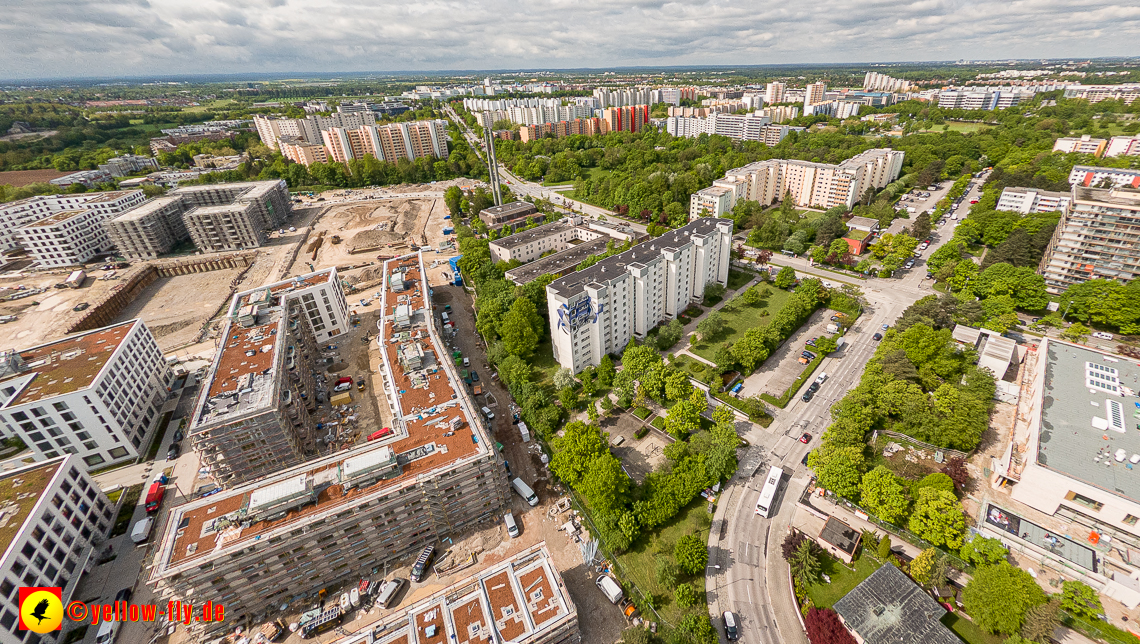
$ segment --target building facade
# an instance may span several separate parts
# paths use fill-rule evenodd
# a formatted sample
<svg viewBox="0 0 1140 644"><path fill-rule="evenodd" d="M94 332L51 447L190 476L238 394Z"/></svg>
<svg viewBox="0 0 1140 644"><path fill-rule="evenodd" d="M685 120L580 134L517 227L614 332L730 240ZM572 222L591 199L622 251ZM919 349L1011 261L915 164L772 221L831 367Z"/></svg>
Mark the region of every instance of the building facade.
<svg viewBox="0 0 1140 644"><path fill-rule="evenodd" d="M437 119L431 121L403 122L380 126L368 125L353 129L337 127L322 130L321 135L328 160L342 163L356 159L362 159L370 155L380 161L396 162L402 159L413 160L426 157L448 159L448 136L446 120Z"/></svg>
<svg viewBox="0 0 1140 644"><path fill-rule="evenodd" d="M118 157L111 158L106 163L98 165L98 169L109 173L114 177L124 177L135 173L155 171L159 169L158 163L154 158L130 154L126 154Z"/></svg>
<svg viewBox="0 0 1140 644"><path fill-rule="evenodd" d="M532 217L538 214L537 208L532 203L521 201L516 201L497 206L493 206L480 211L479 218L488 228L497 229L506 226L515 226L523 223L527 217Z"/></svg>
<svg viewBox="0 0 1140 644"><path fill-rule="evenodd" d="M145 197L141 190L98 193L76 208L59 211L21 227L17 232L21 244L36 260L38 266L52 268L82 265L96 255L111 248L111 241L105 229L105 221L114 214L142 203Z"/></svg>
<svg viewBox="0 0 1140 644"><path fill-rule="evenodd" d="M53 214L77 210L90 210L105 218L136 206L145 200L145 194L140 190L126 190L122 191L39 196L0 205L0 251L21 248L19 229L23 226L43 219Z"/></svg>
<svg viewBox="0 0 1140 644"><path fill-rule="evenodd" d="M1140 135L1134 135L1132 136L1115 136L1110 139L1104 154L1105 157L1126 156L1133 156L1140 155Z"/></svg>
<svg viewBox="0 0 1140 644"><path fill-rule="evenodd" d="M272 149L279 149L278 140L282 137L292 137L316 144L322 143L321 132L332 128L357 129L367 125L376 125L376 114L371 111L361 111L359 112L337 112L327 116L312 115L300 119L258 115L254 115L253 122L262 142Z"/></svg>
<svg viewBox="0 0 1140 644"><path fill-rule="evenodd" d="M395 420L390 435L292 468L272 470L267 477L174 508L159 539L149 582L161 597L172 599L212 596L236 619L300 597L316 597L320 589L373 575L373 569L394 563L430 543L493 519L510 497L503 464L494 447L494 440L463 385L436 326L421 255L414 254L385 262L380 325L382 402L390 406Z"/></svg>
<svg viewBox="0 0 1140 644"><path fill-rule="evenodd" d="M781 200L790 193L797 206L827 209L840 205L850 210L868 189L880 189L899 177L905 153L887 148L867 150L837 165L786 159L774 159L762 161L728 171L722 182L742 185L741 198L769 205Z"/></svg>
<svg viewBox="0 0 1140 644"><path fill-rule="evenodd" d="M104 224L110 239L119 254L132 260L147 259L155 259L160 255L167 253L178 243L190 237L183 220L184 208L183 200L177 196L163 196L148 201L108 220Z"/></svg>
<svg viewBox="0 0 1140 644"><path fill-rule="evenodd" d="M152 334L140 320L133 320L22 350L8 350L0 355L0 427L5 437L17 437L31 449L36 460L47 460L63 454L75 454L89 470L133 460L146 452L159 418L159 411L167 397L172 375Z"/></svg>
<svg viewBox="0 0 1140 644"><path fill-rule="evenodd" d="M1069 182L1071 186L1096 187L1102 188L1111 187L1140 188L1140 170L1130 169L1096 167L1090 166L1074 166L1069 177Z"/></svg>
<svg viewBox="0 0 1140 644"><path fill-rule="evenodd" d="M61 455L41 463L26 465L0 473L0 503L4 508L4 553L0 561L0 644L21 644L25 642L56 642L58 633L50 633L42 636L30 631L19 630L19 587L61 587L64 606L72 599L79 580L98 543L106 536L114 518L114 506L89 476L75 455Z"/></svg>
<svg viewBox="0 0 1140 644"><path fill-rule="evenodd" d="M732 220L703 217L683 227L556 280L546 287L555 360L575 374L588 366L599 364L603 355L620 352L633 336L643 340L649 331L664 321L675 319L691 303L701 301L707 284L727 284L733 226Z"/></svg>
<svg viewBox="0 0 1140 644"><path fill-rule="evenodd" d="M1003 190L994 209L1005 211L1015 211L1023 214L1059 211L1064 212L1068 210L1072 198L1070 193L1039 190L1030 188L1008 187Z"/></svg>
<svg viewBox="0 0 1140 644"><path fill-rule="evenodd" d="M1083 135L1079 137L1064 137L1056 139L1053 149L1056 152L1089 154L1100 156L1104 153L1108 143L1107 139L1093 138L1089 135Z"/></svg>
<svg viewBox="0 0 1140 644"><path fill-rule="evenodd" d="M266 232L280 226L291 213L291 203L288 189L284 179L254 182L199 185L176 189L168 195L182 199L184 212L183 221L191 239L199 250L206 252L241 250L260 246L266 240Z"/></svg>
<svg viewBox="0 0 1140 644"><path fill-rule="evenodd" d="M807 112L807 108L818 103L824 102L826 94L826 85L823 81L806 85L803 104L805 109L805 115Z"/></svg>
<svg viewBox="0 0 1140 644"><path fill-rule="evenodd" d="M1063 215L1056 228L1040 264L1040 271L1045 279L1047 290L1057 294L1074 284L1094 279L1111 279L1126 282L1140 276L1140 191L1122 188L1103 189L1077 186L1073 188L1071 206Z"/></svg>
<svg viewBox="0 0 1140 644"><path fill-rule="evenodd" d="M524 125L519 128L519 138L523 143L548 136L559 138L576 134L590 136L608 133L608 123L600 118L593 117L535 125Z"/></svg>
<svg viewBox="0 0 1140 644"><path fill-rule="evenodd" d="M765 102L769 104L773 104L785 102L786 84L781 82L769 82L766 86Z"/></svg>
<svg viewBox="0 0 1140 644"><path fill-rule="evenodd" d="M315 376L320 344L337 337L349 329L347 304L335 269L329 269L236 294L231 303L222 343L205 377L187 434L198 452L202 452L202 463L212 468L218 482L227 487L244 483L298 464L317 452L315 411L329 393Z"/></svg>
<svg viewBox="0 0 1140 644"><path fill-rule="evenodd" d="M602 118L606 122L608 131L613 132L623 131L628 132L640 132L649 124L649 105L644 104L621 107L610 107L603 110Z"/></svg>

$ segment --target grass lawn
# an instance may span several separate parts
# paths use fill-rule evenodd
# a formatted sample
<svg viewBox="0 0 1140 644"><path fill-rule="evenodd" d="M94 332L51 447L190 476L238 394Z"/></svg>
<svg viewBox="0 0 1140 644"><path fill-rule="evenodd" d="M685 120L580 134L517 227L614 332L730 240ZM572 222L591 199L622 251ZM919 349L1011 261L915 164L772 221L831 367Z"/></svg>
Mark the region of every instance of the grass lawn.
<svg viewBox="0 0 1140 644"><path fill-rule="evenodd" d="M619 572L625 576L624 581L630 581L644 592L653 595L662 619L672 624L678 624L686 613L693 611L706 614L707 610L704 604L703 575L682 578L677 581L697 583L702 600L697 607L686 609L679 607L674 600L672 590L657 585L655 557L661 554L671 554L676 543L682 536L693 534L699 536L703 542L707 542L711 517L707 511L707 502L702 498L698 497L669 522L658 528L654 533L642 537L624 554L617 557L621 568Z"/></svg>
<svg viewBox="0 0 1140 644"><path fill-rule="evenodd" d="M135 508L143 491L144 485L140 483L126 489L123 495L122 503L110 536L113 537L124 534L128 531Z"/></svg>
<svg viewBox="0 0 1140 644"><path fill-rule="evenodd" d="M815 606L822 608L831 608L835 602L847 594L883 564L864 549L862 556L856 562L853 570L847 567L840 561L829 555L825 554L821 557L822 565L822 572L832 579L830 583L822 581L811 586L807 591Z"/></svg>
<svg viewBox="0 0 1140 644"><path fill-rule="evenodd" d="M148 449L146 460L154 460L161 447L174 411L170 411L165 413L161 418L158 425L159 429Z"/></svg>
<svg viewBox="0 0 1140 644"><path fill-rule="evenodd" d="M771 295L759 305L753 306L746 305L741 301L735 311L726 311L722 308L720 312L727 325L727 329L709 340L691 346L690 351L710 361L714 360L717 347L726 342L733 343L742 337L749 329L763 326L765 322L765 317L771 317L783 307L790 295L787 291L770 286L772 291ZM760 315L765 310L770 314L767 316Z"/></svg>
<svg viewBox="0 0 1140 644"><path fill-rule="evenodd" d="M531 360L531 366L533 371L536 384L543 386L548 386L553 387L553 377L560 367L560 364L554 359L551 341L547 340L540 344Z"/></svg>
<svg viewBox="0 0 1140 644"><path fill-rule="evenodd" d="M750 271L734 269L730 269L730 273L727 282L727 288L730 290L736 290L740 288L756 277L756 274Z"/></svg>
<svg viewBox="0 0 1140 644"><path fill-rule="evenodd" d="M183 109L184 112L203 112L217 109L221 109L236 103L231 99L217 99L202 105L195 106Z"/></svg>
<svg viewBox="0 0 1140 644"><path fill-rule="evenodd" d="M942 619L942 623L948 627L963 640L970 644L1000 644L1005 640L1004 636L988 634L968 619L955 613L949 613Z"/></svg>
<svg viewBox="0 0 1140 644"><path fill-rule="evenodd" d="M652 412L647 408L642 406L635 408L632 412L634 416L641 420L647 419Z"/></svg>
<svg viewBox="0 0 1140 644"><path fill-rule="evenodd" d="M666 426L664 417L657 416L649 423L655 428L664 431Z"/></svg>

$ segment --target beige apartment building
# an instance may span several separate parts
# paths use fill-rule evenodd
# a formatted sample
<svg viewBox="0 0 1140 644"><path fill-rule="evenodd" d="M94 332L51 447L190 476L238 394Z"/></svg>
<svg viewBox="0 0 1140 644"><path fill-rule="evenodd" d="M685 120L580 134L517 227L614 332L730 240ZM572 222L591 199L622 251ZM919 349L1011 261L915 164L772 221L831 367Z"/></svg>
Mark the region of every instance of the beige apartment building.
<svg viewBox="0 0 1140 644"><path fill-rule="evenodd" d="M381 161L395 162L401 159L413 160L426 157L444 159L448 158L448 142L447 121L440 119L429 121L403 122L380 126L368 125L356 129L334 128L323 130L321 134L328 159L337 162L345 162L370 155Z"/></svg>
<svg viewBox="0 0 1140 644"><path fill-rule="evenodd" d="M1094 279L1113 279L1126 282L1140 276L1140 190L1128 188L1095 188L1076 186L1072 190L1071 205L1058 224L1040 265L1040 271L1045 279L1047 290L1054 293L1062 292L1071 285Z"/></svg>
<svg viewBox="0 0 1140 644"><path fill-rule="evenodd" d="M323 143L311 143L295 137L280 137L278 141L279 147L284 157L301 164L308 166L314 163L328 163L327 151Z"/></svg>
<svg viewBox="0 0 1140 644"><path fill-rule="evenodd" d="M1093 138L1089 135L1083 135L1079 137L1063 137L1056 140L1054 145L1053 150L1065 153L1073 153L1090 154L1100 157L1105 151L1108 144L1107 139Z"/></svg>

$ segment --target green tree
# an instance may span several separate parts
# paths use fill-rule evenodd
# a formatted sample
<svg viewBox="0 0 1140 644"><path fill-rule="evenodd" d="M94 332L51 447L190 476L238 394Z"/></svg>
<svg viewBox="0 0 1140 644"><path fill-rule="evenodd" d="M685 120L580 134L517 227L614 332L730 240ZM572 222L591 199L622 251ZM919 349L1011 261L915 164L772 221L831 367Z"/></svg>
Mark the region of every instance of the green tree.
<svg viewBox="0 0 1140 644"><path fill-rule="evenodd" d="M573 387L566 387L558 390L558 398L564 409L568 412L578 408L578 395Z"/></svg>
<svg viewBox="0 0 1140 644"><path fill-rule="evenodd" d="M862 472L865 467L865 459L862 446L847 446L831 447L825 444L809 453L808 466L815 472L820 486L846 498L852 499L857 497Z"/></svg>
<svg viewBox="0 0 1140 644"><path fill-rule="evenodd" d="M682 439L689 434L695 432L700 428L699 419L700 410L688 400L681 400L673 405L669 410L665 419L666 431L675 438Z"/></svg>
<svg viewBox="0 0 1140 644"><path fill-rule="evenodd" d="M691 575L703 575L708 562L708 553L706 544L699 535L691 534L680 537L675 545L674 550L674 557L682 571Z"/></svg>
<svg viewBox="0 0 1140 644"><path fill-rule="evenodd" d="M551 471L570 486L577 488L589 471L594 460L604 455L609 455L608 446L608 435L595 426L575 421L566 425L562 435L553 439L551 444L554 454L550 464Z"/></svg>
<svg viewBox="0 0 1140 644"><path fill-rule="evenodd" d="M877 553L880 559L886 560L891 556L892 550L892 544L890 535L884 535L880 540L877 549Z"/></svg>
<svg viewBox="0 0 1140 644"><path fill-rule="evenodd" d="M952 493L956 492L953 480L946 474L940 472L930 474L926 476L914 485L915 494L919 489L928 487Z"/></svg>
<svg viewBox="0 0 1140 644"><path fill-rule="evenodd" d="M574 386L574 376L570 369L565 367L558 369L553 377L553 381L555 388L560 390L565 388Z"/></svg>
<svg viewBox="0 0 1140 644"><path fill-rule="evenodd" d="M890 523L897 523L905 516L909 503L905 493L905 487L898 479L895 474L881 465L863 475L860 487L860 499L863 506L875 514L881 519Z"/></svg>
<svg viewBox="0 0 1140 644"><path fill-rule="evenodd" d="M536 349L540 339L539 335L536 331L536 322L541 320L536 311L534 304L527 297L520 297L515 300L507 314L503 316L499 329L503 342L504 349L509 353L525 359L530 357Z"/></svg>
<svg viewBox="0 0 1140 644"><path fill-rule="evenodd" d="M814 541L806 539L800 543L789 562L790 571L793 577L801 586L806 587L818 582L822 571L822 567Z"/></svg>
<svg viewBox="0 0 1140 644"><path fill-rule="evenodd" d="M1098 593L1086 584L1079 581L1064 581L1061 602L1061 608L1085 619L1098 619L1099 615L1103 613L1103 608Z"/></svg>
<svg viewBox="0 0 1140 644"><path fill-rule="evenodd" d="M1021 629L1021 636L1025 642L1035 642L1041 644L1046 644L1053 641L1052 637L1061 623L1060 614L1060 601L1054 597L1045 603L1030 607L1026 613Z"/></svg>
<svg viewBox="0 0 1140 644"><path fill-rule="evenodd" d="M962 545L960 553L962 559L976 566L993 565L1006 561L1008 551L1002 542L998 539L983 537L979 535Z"/></svg>
<svg viewBox="0 0 1140 644"><path fill-rule="evenodd" d="M740 364L744 373L750 373L758 367L769 355L769 350L764 340L764 331L760 328L752 328L747 331L744 336L731 346L731 352L735 362Z"/></svg>
<svg viewBox="0 0 1140 644"><path fill-rule="evenodd" d="M760 304L764 298L760 290L757 285L753 285L741 293L740 298L746 305L753 306Z"/></svg>
<svg viewBox="0 0 1140 644"><path fill-rule="evenodd" d="M796 274L793 268L786 266L779 271L774 281L774 285L779 288L786 289L794 285L796 278Z"/></svg>
<svg viewBox="0 0 1140 644"><path fill-rule="evenodd" d="M674 589L677 585L677 581L680 573L678 567L671 557L663 555L658 555L655 560L655 570L657 582L662 587L668 589Z"/></svg>
<svg viewBox="0 0 1140 644"><path fill-rule="evenodd" d="M965 528L965 518L962 512L960 503L953 493L931 488L918 489L914 510L908 522L909 530L934 545L944 545L953 549L961 548Z"/></svg>
<svg viewBox="0 0 1140 644"><path fill-rule="evenodd" d="M935 548L929 548L922 551L918 557L911 561L909 568L910 575L919 585L924 586L932 585L931 578L936 564L942 553Z"/></svg>
<svg viewBox="0 0 1140 644"><path fill-rule="evenodd" d="M716 644L718 640L718 635L711 623L709 615L704 611L690 612L681 621L677 631L686 639L681 641L693 644Z"/></svg>
<svg viewBox="0 0 1140 644"><path fill-rule="evenodd" d="M630 480L623 470L620 460L607 452L593 459L587 468L586 475L578 482L578 489L586 498L592 508L601 513L608 513L616 511L625 503L630 486Z"/></svg>
<svg viewBox="0 0 1140 644"><path fill-rule="evenodd" d="M823 355L827 355L837 350L838 346L837 340L834 337L825 335L816 340L815 348Z"/></svg>
<svg viewBox="0 0 1140 644"><path fill-rule="evenodd" d="M712 311L703 319L697 324L696 331L700 336L702 342L706 342L723 332L727 325L721 313L717 311Z"/></svg>
<svg viewBox="0 0 1140 644"><path fill-rule="evenodd" d="M1028 573L1007 563L979 568L963 592L963 602L967 612L978 626L989 633L1013 634L1019 632L1027 612L1031 607L1046 603L1045 593Z"/></svg>
<svg viewBox="0 0 1140 644"><path fill-rule="evenodd" d="M603 388L609 388L613 385L613 381L615 376L615 367L612 359L607 353L600 361L596 371L597 373L598 385Z"/></svg>
<svg viewBox="0 0 1140 644"><path fill-rule="evenodd" d="M683 334L683 324L677 319L672 319L658 330L656 343L658 348L662 350L666 350L672 347L679 342Z"/></svg>
<svg viewBox="0 0 1140 644"><path fill-rule="evenodd" d="M684 583L677 586L674 592L674 596L679 606L683 608L688 608L694 606L700 599L700 594L694 586L688 583Z"/></svg>
<svg viewBox="0 0 1140 644"><path fill-rule="evenodd" d="M1062 338L1077 343L1082 342L1090 332L1090 329L1080 322L1076 322L1072 324L1061 333Z"/></svg>
<svg viewBox="0 0 1140 644"><path fill-rule="evenodd" d="M445 203L452 217L459 217L461 213L460 205L463 198L463 192L458 186L451 186L445 191L444 196Z"/></svg>

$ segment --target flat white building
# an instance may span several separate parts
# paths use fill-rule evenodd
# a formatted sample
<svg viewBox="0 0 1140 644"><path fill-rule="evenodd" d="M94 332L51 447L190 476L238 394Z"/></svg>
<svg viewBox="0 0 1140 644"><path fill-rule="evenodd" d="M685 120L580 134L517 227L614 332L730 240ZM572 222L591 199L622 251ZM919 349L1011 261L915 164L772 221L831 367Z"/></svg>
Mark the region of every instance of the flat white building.
<svg viewBox="0 0 1140 644"><path fill-rule="evenodd" d="M113 520L114 506L87 474L75 455L62 455L41 463L26 465L0 474L0 504L3 508L3 556L0 560L0 644L21 644L25 642L54 642L56 633L41 636L29 631L19 631L19 587L61 587L64 606L69 602L95 546L107 533Z"/></svg>
<svg viewBox="0 0 1140 644"><path fill-rule="evenodd" d="M548 308L555 360L575 373L589 366L599 364L603 355L619 353L633 337L644 339L649 331L661 323L675 318L691 304L701 300L706 286L713 283L727 284L731 254L732 220L704 217L655 239L644 242L625 252L609 257L586 269L566 275L547 286Z"/></svg>
<svg viewBox="0 0 1140 644"><path fill-rule="evenodd" d="M1140 188L1140 170L1130 169L1096 167L1090 166L1074 166L1069 177L1069 182L1071 186L1098 187L1111 186L1115 187Z"/></svg>
<svg viewBox="0 0 1140 644"><path fill-rule="evenodd" d="M167 394L172 375L153 336L141 320L132 320L22 350L10 350L0 353L0 427L6 437L18 437L31 449L36 460L45 460L64 454L76 454L89 469L132 460L145 452Z"/></svg>
<svg viewBox="0 0 1140 644"><path fill-rule="evenodd" d="M1004 211L1015 211L1023 214L1058 211L1063 212L1067 211L1072 200L1071 193L1040 190L1031 188L1008 187L1003 190L994 209Z"/></svg>
<svg viewBox="0 0 1140 644"><path fill-rule="evenodd" d="M119 191L39 196L0 205L0 251L21 248L21 238L18 231L21 227L45 218L52 214L75 210L90 210L105 218L136 206L145 200L145 194L140 190Z"/></svg>
<svg viewBox="0 0 1140 644"><path fill-rule="evenodd" d="M1131 156L1140 155L1140 135L1134 135L1132 136L1114 136L1110 140L1104 154L1105 157L1124 156Z"/></svg>
<svg viewBox="0 0 1140 644"><path fill-rule="evenodd" d="M627 242L636 235L628 226L619 222L605 222L586 218L580 215L568 215L554 222L523 231L491 241L489 247L493 262L517 260L524 263L530 262L538 259L547 253L563 251L582 242L589 242L599 239L613 239L619 242Z"/></svg>
<svg viewBox="0 0 1140 644"><path fill-rule="evenodd" d="M1094 138L1089 135L1083 135L1079 137L1063 137L1056 140L1053 149L1054 152L1072 153L1091 154L1099 156L1104 152L1107 145L1107 140L1099 138Z"/></svg>

